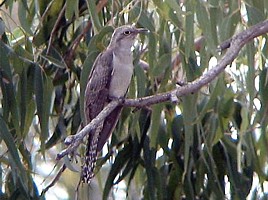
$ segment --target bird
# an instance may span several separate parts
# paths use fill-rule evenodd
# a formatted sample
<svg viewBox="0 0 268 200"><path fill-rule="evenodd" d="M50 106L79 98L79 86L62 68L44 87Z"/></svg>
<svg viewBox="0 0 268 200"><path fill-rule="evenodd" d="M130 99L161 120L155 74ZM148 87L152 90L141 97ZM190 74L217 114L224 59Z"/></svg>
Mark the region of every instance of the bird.
<svg viewBox="0 0 268 200"><path fill-rule="evenodd" d="M148 32L143 28L137 28L131 25L123 25L123 26L116 28L113 33L108 47L101 53L97 57L94 63L88 78L88 80L85 91L84 100L84 107L85 125L91 122L104 108L111 100L124 98L126 94L131 81L131 79L133 72L133 62L132 47L135 41L136 36L140 33ZM118 106L99 124L96 129L92 130L88 135L87 142L87 146L83 165L82 166L82 182L89 184L94 175L94 169L98 154L101 150L113 131L117 123L123 106Z"/></svg>

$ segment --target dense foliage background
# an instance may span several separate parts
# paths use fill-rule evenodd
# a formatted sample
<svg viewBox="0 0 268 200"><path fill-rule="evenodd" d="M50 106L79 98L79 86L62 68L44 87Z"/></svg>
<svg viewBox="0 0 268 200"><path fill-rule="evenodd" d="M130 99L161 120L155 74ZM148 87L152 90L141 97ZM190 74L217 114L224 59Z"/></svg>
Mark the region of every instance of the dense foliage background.
<svg viewBox="0 0 268 200"><path fill-rule="evenodd" d="M56 154L64 148L63 141L67 135L75 134L83 118L81 114L85 86L91 66L97 54L105 49L114 27L135 23L137 27L147 28L150 32L145 36L141 36L135 46L135 71L128 94L129 98L143 97L174 89L177 82L193 81L214 65L221 57L216 47L234 34L268 18L268 1L256 0L112 0L95 1L91 0L24 0L20 1L8 0L1 2L0 13L6 25L6 31L0 41L0 193L1 199L73 199L77 193L80 199L90 197L95 199L111 197L125 199L225 199L267 199L268 160L267 117L268 102L267 35L257 38L245 46L231 66L206 87L198 92L182 98L180 104L164 103L141 109L125 108L113 136L98 160L97 175L90 188L84 186L75 191L80 175L76 170L80 170L79 157L78 163L67 160L55 162ZM52 187L40 194L54 177L61 166L63 161L68 167ZM84 146L77 151L83 155Z"/></svg>

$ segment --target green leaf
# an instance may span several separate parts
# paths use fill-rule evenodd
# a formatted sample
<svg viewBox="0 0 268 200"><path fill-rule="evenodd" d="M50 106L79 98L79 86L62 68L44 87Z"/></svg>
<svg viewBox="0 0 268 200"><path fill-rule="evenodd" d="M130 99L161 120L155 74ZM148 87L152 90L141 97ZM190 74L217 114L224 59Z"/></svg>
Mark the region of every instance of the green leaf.
<svg viewBox="0 0 268 200"><path fill-rule="evenodd" d="M138 13L139 15L138 23L143 27L147 29L152 32L156 31L155 30L155 28L154 21L152 15L149 15L149 17L147 12L146 14L144 10L140 12L139 10L135 9L133 9L134 12L134 10L140 13Z"/></svg>
<svg viewBox="0 0 268 200"><path fill-rule="evenodd" d="M145 96L146 90L146 78L144 70L142 69L138 66L137 65L134 69L135 79L136 77L137 91L137 97L141 97Z"/></svg>
<svg viewBox="0 0 268 200"><path fill-rule="evenodd" d="M163 108L163 105L161 104L156 104L158 105L154 105L153 108L151 122L150 129L150 138L151 142L150 143L150 147L156 148L158 144L158 132L160 127L161 117L161 112Z"/></svg>
<svg viewBox="0 0 268 200"><path fill-rule="evenodd" d="M25 124L26 113L27 113L26 107L27 103L26 99L27 95L27 77L26 70L23 70L20 78L21 78L20 82L19 83L20 87L19 88L18 95L19 93L19 103L18 103L20 106L21 127L21 131L22 133L24 132Z"/></svg>
<svg viewBox="0 0 268 200"><path fill-rule="evenodd" d="M103 193L103 199L107 199L110 191L113 185L113 183L116 177L120 172L126 164L127 162L130 158L128 155L130 155L132 149L131 145L126 145L125 148L120 151L119 152L116 157L114 162L112 166L108 176L106 182Z"/></svg>
<svg viewBox="0 0 268 200"><path fill-rule="evenodd" d="M182 10L177 1L173 0L167 0L166 2L167 4L170 8L171 9L175 11L178 16L184 14Z"/></svg>
<svg viewBox="0 0 268 200"><path fill-rule="evenodd" d="M145 199L148 199L152 200L156 199L156 193L155 174L154 172L155 152L152 148L151 150L150 147L150 140L148 136L146 136L144 142L143 146L144 154L144 162L146 170L147 178L147 192L148 198Z"/></svg>
<svg viewBox="0 0 268 200"><path fill-rule="evenodd" d="M186 46L185 50L185 54L186 58L189 58L190 56L190 52L194 50L194 11L193 0L188 0L185 5L186 7L186 11L188 14L186 15L185 24L185 33L186 31L185 40L185 46Z"/></svg>
<svg viewBox="0 0 268 200"><path fill-rule="evenodd" d="M263 109L261 110L264 111L267 107L268 105L267 101L268 103L268 95L267 91L268 89L268 69L266 68L262 70L260 74L259 88L260 100L262 103L262 105L261 105Z"/></svg>
<svg viewBox="0 0 268 200"><path fill-rule="evenodd" d="M132 169L133 170L133 166L135 166L133 165L137 166L137 164L135 165L135 160L131 159L130 158L128 162L127 162L125 167L123 171L120 175L116 182L114 183L117 184L123 180L129 173ZM132 173L136 172L134 171L132 171Z"/></svg>
<svg viewBox="0 0 268 200"><path fill-rule="evenodd" d="M35 70L34 87L36 98L37 114L39 119L41 130L40 141L41 139L41 152L44 153L45 147L45 142L47 139L49 135L49 118L51 107L53 87L52 80L47 77L46 76L38 65L36 65Z"/></svg>
<svg viewBox="0 0 268 200"><path fill-rule="evenodd" d="M19 113L17 101L15 95L15 89L12 82L11 81L7 84L3 82L2 82L1 86L4 96L4 98L3 98L5 102L3 103L4 105L4 109L8 112L3 114L5 119L9 117L8 116L9 112L10 112L12 120L12 123L16 131L16 134L18 138L21 138L20 122L20 118Z"/></svg>
<svg viewBox="0 0 268 200"><path fill-rule="evenodd" d="M74 16L77 18L79 14L78 6L79 2L79 0L67 0L66 3L66 9L65 16L68 21L71 21Z"/></svg>
<svg viewBox="0 0 268 200"><path fill-rule="evenodd" d="M57 127L56 125L55 130L51 137L50 137L47 142L46 140L45 147L47 149L49 149L59 142L61 138L65 135L66 135L66 128L65 121L63 117L64 116L60 116L58 120Z"/></svg>
<svg viewBox="0 0 268 200"><path fill-rule="evenodd" d="M163 75L163 74L167 68L170 68L171 62L171 55L172 54L169 53L161 55L156 66L156 67L153 68L152 76L156 77L162 75Z"/></svg>
<svg viewBox="0 0 268 200"><path fill-rule="evenodd" d="M1 115L0 116L0 135L7 147L10 157L14 163L14 168L15 166L18 170L20 174L22 180L26 181L25 182L26 184L27 177L25 169L22 163L15 143L14 137L13 137L8 129L8 127L5 122Z"/></svg>
<svg viewBox="0 0 268 200"><path fill-rule="evenodd" d="M17 101L15 95L16 93L12 78L12 68L9 62L9 56L11 52L11 51L8 46L6 46L1 40L0 43L0 53L1 57L0 62L0 79L1 77L0 84L3 95L3 109L4 107L3 117L6 121L8 118L11 113L13 125L16 131L16 133L19 138L21 137L20 126L19 109L18 111Z"/></svg>
<svg viewBox="0 0 268 200"><path fill-rule="evenodd" d="M0 40L0 53L1 57L0 62L0 69L3 73L4 71L6 76L6 80L7 78L6 82L10 82L12 79L12 69L9 62L9 54L10 56L13 52L12 49L8 47L5 43L2 42L2 40Z"/></svg>
<svg viewBox="0 0 268 200"><path fill-rule="evenodd" d="M97 11L96 2L93 0L87 0L87 4L89 11L89 15L90 13L91 20L93 24L94 29L96 32L97 34L101 29L102 27L99 19Z"/></svg>
<svg viewBox="0 0 268 200"><path fill-rule="evenodd" d="M42 58L43 58L49 62L53 63L53 64L59 68L64 69L68 67L66 65L63 61L63 59L59 60L51 56L43 55L42 54Z"/></svg>
<svg viewBox="0 0 268 200"><path fill-rule="evenodd" d="M25 93L21 94L22 95L24 100L25 100L25 103L21 102L21 108L24 109L25 109L25 113L22 113L24 111L21 111L21 124L22 122L23 126L22 128L21 126L23 138L24 137L29 133L29 130L36 112L36 106L35 101L33 97L34 93L34 83L35 65L31 64L33 65L30 65L27 72L27 76L26 80L24 78L23 81L26 81L27 79L27 83L26 89L24 85L23 88Z"/></svg>
<svg viewBox="0 0 268 200"><path fill-rule="evenodd" d="M249 25L253 25L258 23L266 19L266 18L263 12L258 8L254 6L255 1L247 0L246 3L247 1L246 5L246 9L248 16L247 16L249 21Z"/></svg>
<svg viewBox="0 0 268 200"><path fill-rule="evenodd" d="M219 95L222 94L222 90L224 89L224 85L223 80L224 79L221 78L217 79L215 84L210 84L209 90L210 88L210 94L209 98L204 98L202 104L200 106L201 110L202 109L199 114L199 118L201 119L204 118L205 114L212 111L213 108L216 104Z"/></svg>
<svg viewBox="0 0 268 200"><path fill-rule="evenodd" d="M185 172L184 170L184 175L188 172L189 168L189 163L191 159L191 152L190 152L193 147L194 139L194 128L195 122L197 115L197 111L195 106L193 105L196 105L197 95L198 94L194 94L192 95L184 96L182 104L183 106L183 116L185 135L185 139L184 158L184 166Z"/></svg>
<svg viewBox="0 0 268 200"><path fill-rule="evenodd" d="M215 40L215 36L213 37L212 34L212 29L210 21L210 17L208 11L207 11L208 9L205 3L201 1L197 1L196 11L197 10L199 12L196 12L196 16L199 24L203 33L204 37L206 38L206 42L208 45L208 52L213 54L214 56L217 44L215 44ZM210 39L213 38L214 38L214 39Z"/></svg>
<svg viewBox="0 0 268 200"><path fill-rule="evenodd" d="M156 54L157 44L157 37L156 33L154 33L150 32L148 35L149 40L148 51L148 57L149 69L149 73L151 74L153 69L154 69L156 61L157 61L156 58L157 58Z"/></svg>
<svg viewBox="0 0 268 200"><path fill-rule="evenodd" d="M171 128L173 139L172 149L176 152L180 150L178 149L181 148L182 144L182 140L181 138L183 137L184 129L183 116L181 115L177 115L179 116L174 117L173 122L172 120Z"/></svg>
<svg viewBox="0 0 268 200"><path fill-rule="evenodd" d="M27 14L29 11L29 10L26 3L22 4L24 3L19 3L18 6L18 16L21 24L23 28L28 34L32 35L33 33L31 29L31 24L30 24L28 19L27 18Z"/></svg>
<svg viewBox="0 0 268 200"><path fill-rule="evenodd" d="M209 11L211 27L211 33L212 37L211 39L213 40L214 44L217 44L217 24L218 18L222 17L221 14L221 12L219 8L220 4L219 6L220 2L219 1L211 0L209 2Z"/></svg>
<svg viewBox="0 0 268 200"><path fill-rule="evenodd" d="M254 82L256 71L254 67L249 67L248 70L246 78L247 92L248 90L250 100L249 101L250 104L249 109L251 110L253 106L253 100L255 97L256 93L255 84L255 80ZM247 64L250 66L254 66L255 58L254 60L256 50L254 46L253 40L252 42L250 42L246 45L247 57Z"/></svg>

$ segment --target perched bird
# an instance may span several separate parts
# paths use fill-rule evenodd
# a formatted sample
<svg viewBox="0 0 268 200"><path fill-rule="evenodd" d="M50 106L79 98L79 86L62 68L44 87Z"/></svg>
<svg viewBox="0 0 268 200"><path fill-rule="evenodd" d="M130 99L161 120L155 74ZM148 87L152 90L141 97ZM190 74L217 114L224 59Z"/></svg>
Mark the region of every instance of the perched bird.
<svg viewBox="0 0 268 200"><path fill-rule="evenodd" d="M99 114L111 99L122 98L125 96L129 86L133 72L133 57L131 48L133 45L137 34L148 31L145 29L139 29L129 25L125 25L115 29L110 42L106 50L99 54L94 63L88 79L88 81L85 92L84 107L85 123L87 124ZM118 119L122 109L122 106L118 106L98 127L89 134L87 147L84 164L82 168L82 181L89 184L94 175L93 172L98 153L102 150L103 146L106 142L116 126Z"/></svg>

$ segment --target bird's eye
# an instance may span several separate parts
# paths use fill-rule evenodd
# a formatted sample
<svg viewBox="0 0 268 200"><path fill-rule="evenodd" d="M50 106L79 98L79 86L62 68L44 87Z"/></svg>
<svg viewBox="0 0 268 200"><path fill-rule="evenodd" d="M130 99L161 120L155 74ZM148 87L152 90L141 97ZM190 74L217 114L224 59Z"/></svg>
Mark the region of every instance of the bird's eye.
<svg viewBox="0 0 268 200"><path fill-rule="evenodd" d="M131 33L131 31L124 31L124 35L130 35Z"/></svg>

